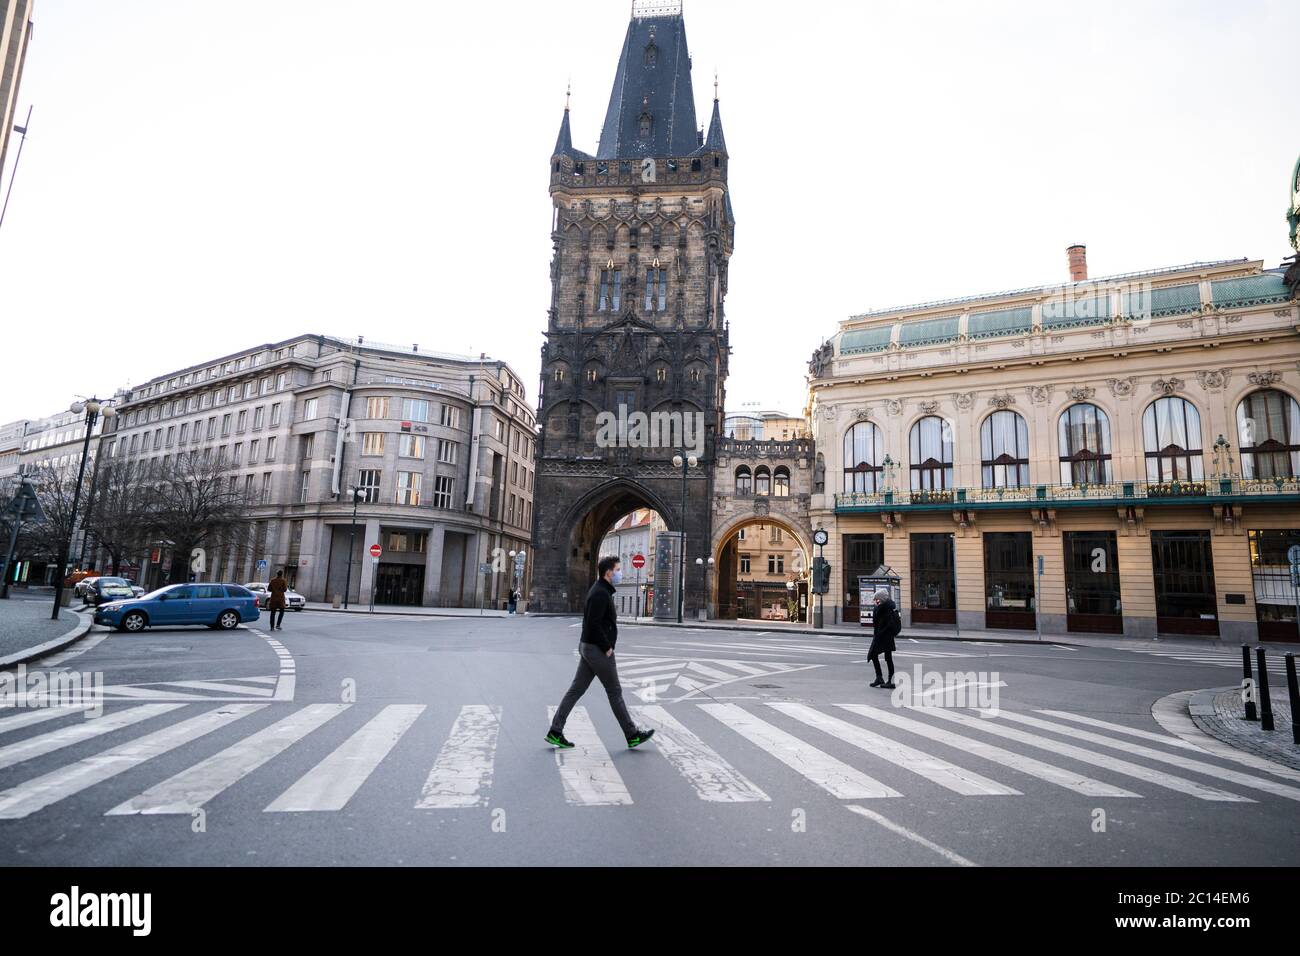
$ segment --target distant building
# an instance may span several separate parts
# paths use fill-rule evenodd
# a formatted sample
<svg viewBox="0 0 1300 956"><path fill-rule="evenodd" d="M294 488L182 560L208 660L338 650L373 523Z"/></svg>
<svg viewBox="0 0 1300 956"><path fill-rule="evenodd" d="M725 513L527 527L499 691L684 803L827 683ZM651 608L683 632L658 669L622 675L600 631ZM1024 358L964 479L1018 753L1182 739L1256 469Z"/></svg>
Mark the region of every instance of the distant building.
<svg viewBox="0 0 1300 956"><path fill-rule="evenodd" d="M614 555L620 558L623 577L616 600L618 613L630 615L647 615L654 584L654 562L657 534L668 530L661 516L649 509L638 509L619 520L602 540L599 550L600 556ZM633 567L632 560L638 553L644 557L645 565L639 570Z"/></svg>
<svg viewBox="0 0 1300 956"><path fill-rule="evenodd" d="M744 441L785 441L810 437L810 431L807 419L802 416L794 416L781 411L756 409L726 414L724 425L724 437Z"/></svg>
<svg viewBox="0 0 1300 956"><path fill-rule="evenodd" d="M504 362L320 335L305 335L261 345L163 375L121 394L112 432L103 438L104 460L124 459L164 466L188 451L225 463L251 506L244 542L208 553L202 580L264 581L279 567L310 601L327 601L349 589L349 601L421 606L503 606L513 584L527 597L531 564L528 545L533 516L535 421L519 376ZM159 584L170 559L163 541L148 551L144 576ZM351 488L361 492L353 539ZM509 552L526 554L521 575ZM367 550L377 543L383 553L373 562Z"/></svg>

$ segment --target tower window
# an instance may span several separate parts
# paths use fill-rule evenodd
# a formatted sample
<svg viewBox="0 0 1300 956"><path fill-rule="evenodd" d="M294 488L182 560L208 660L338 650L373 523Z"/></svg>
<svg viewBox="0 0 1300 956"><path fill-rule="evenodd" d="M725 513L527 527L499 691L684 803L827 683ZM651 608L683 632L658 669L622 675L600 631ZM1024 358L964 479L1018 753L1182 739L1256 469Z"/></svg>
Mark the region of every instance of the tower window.
<svg viewBox="0 0 1300 956"><path fill-rule="evenodd" d="M650 66L656 65L658 52L657 47L653 41L645 47L644 60L645 65Z"/></svg>
<svg viewBox="0 0 1300 956"><path fill-rule="evenodd" d="M644 311L651 312L657 311L661 312L666 310L666 270L659 268L647 269L645 288L644 305Z"/></svg>
<svg viewBox="0 0 1300 956"><path fill-rule="evenodd" d="M643 113L640 118L639 123L639 136L643 139L648 139L652 135L653 125L653 121L652 116L648 113Z"/></svg>
<svg viewBox="0 0 1300 956"><path fill-rule="evenodd" d="M597 312L618 311L621 306L621 270L616 269L612 270L607 269L601 271Z"/></svg>

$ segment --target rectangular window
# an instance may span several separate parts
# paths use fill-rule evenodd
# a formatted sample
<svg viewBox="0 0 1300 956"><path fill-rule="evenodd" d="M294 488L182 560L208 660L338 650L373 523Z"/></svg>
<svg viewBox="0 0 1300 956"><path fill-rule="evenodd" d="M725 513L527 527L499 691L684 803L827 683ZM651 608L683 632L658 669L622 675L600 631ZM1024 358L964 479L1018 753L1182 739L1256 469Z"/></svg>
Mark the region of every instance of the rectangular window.
<svg viewBox="0 0 1300 956"><path fill-rule="evenodd" d="M300 503L305 503L308 501L310 486L310 471L304 471L301 476L300 495L299 499Z"/></svg>
<svg viewBox="0 0 1300 956"><path fill-rule="evenodd" d="M385 442L384 444L385 434L381 432L366 432L362 434L362 450L361 454L364 456L382 456L384 453Z"/></svg>
<svg viewBox="0 0 1300 956"><path fill-rule="evenodd" d="M303 408L302 421L308 421L313 420L317 417L318 409L318 399L312 398L305 401Z"/></svg>
<svg viewBox="0 0 1300 956"><path fill-rule="evenodd" d="M281 407L280 403L271 404L270 413L270 426L275 427L279 426L281 422Z"/></svg>
<svg viewBox="0 0 1300 956"><path fill-rule="evenodd" d="M243 444L241 443L235 443L232 449L232 466L239 466L242 460Z"/></svg>
<svg viewBox="0 0 1300 956"><path fill-rule="evenodd" d="M366 400L366 417L370 419L385 419L389 417L389 406L390 401L388 397L371 397Z"/></svg>
<svg viewBox="0 0 1300 956"><path fill-rule="evenodd" d="M954 560L954 536L950 533L919 533L910 535L911 571L911 600L912 622L919 623L956 624L956 606Z"/></svg>
<svg viewBox="0 0 1300 956"><path fill-rule="evenodd" d="M768 574L772 575L784 573L784 554L768 554Z"/></svg>
<svg viewBox="0 0 1300 956"><path fill-rule="evenodd" d="M460 427L460 410L458 407L445 404L441 406L441 417L440 421L441 425L448 428L457 429Z"/></svg>
<svg viewBox="0 0 1300 956"><path fill-rule="evenodd" d="M361 469L358 474L357 489L363 492L363 500L368 503L373 503L379 501L382 471L375 469Z"/></svg>
<svg viewBox="0 0 1300 956"><path fill-rule="evenodd" d="M301 440L301 460L306 461L311 460L314 456L315 434L307 434Z"/></svg>
<svg viewBox="0 0 1300 956"><path fill-rule="evenodd" d="M1300 544L1300 530L1249 530L1249 539L1253 586L1260 641L1297 641L1295 586L1291 583L1289 553L1291 548Z"/></svg>
<svg viewBox="0 0 1300 956"><path fill-rule="evenodd" d="M420 473L398 471L397 476L396 503L406 505L419 505L422 477Z"/></svg>
<svg viewBox="0 0 1300 956"><path fill-rule="evenodd" d="M659 268L652 268L647 271L644 300L644 311L651 312L661 312L666 311L666 270Z"/></svg>
<svg viewBox="0 0 1300 956"><path fill-rule="evenodd" d="M426 423L430 421L430 401L418 399L403 399L402 406L403 410L402 419L406 421Z"/></svg>
<svg viewBox="0 0 1300 956"><path fill-rule="evenodd" d="M405 434L400 436L399 447L399 456L407 458L424 458L424 440L421 436Z"/></svg>
<svg viewBox="0 0 1300 956"><path fill-rule="evenodd" d="M437 476L434 480L433 502L434 507L447 509L452 507L454 484L454 479L448 476Z"/></svg>
<svg viewBox="0 0 1300 956"><path fill-rule="evenodd" d="M1035 628L1035 595L1033 538L1029 532L987 532L983 535L986 597L986 627L1031 630Z"/></svg>
<svg viewBox="0 0 1300 956"><path fill-rule="evenodd" d="M221 436L224 438L229 436L231 432L232 418L231 414L227 413L222 417L221 432Z"/></svg>
<svg viewBox="0 0 1300 956"><path fill-rule="evenodd" d="M189 423L184 423L180 426L180 430L178 439L178 443L182 445L186 443L189 426Z"/></svg>
<svg viewBox="0 0 1300 956"><path fill-rule="evenodd" d="M601 271L598 304L598 312L618 312L621 307L621 270L615 269L606 269Z"/></svg>
<svg viewBox="0 0 1300 956"><path fill-rule="evenodd" d="M260 499L262 504L266 504L270 501L271 493L271 484L272 472L265 472L262 479L261 494Z"/></svg>
<svg viewBox="0 0 1300 956"><path fill-rule="evenodd" d="M247 421L247 410L241 410L238 414L236 425L236 432L241 433L245 432Z"/></svg>
<svg viewBox="0 0 1300 956"><path fill-rule="evenodd" d="M740 554L740 574L751 574L751 554Z"/></svg>
<svg viewBox="0 0 1300 956"><path fill-rule="evenodd" d="M458 443L439 438L438 443L438 461L447 464L456 464L458 456Z"/></svg>
<svg viewBox="0 0 1300 956"><path fill-rule="evenodd" d="M258 459L260 444L260 440L254 438L249 444L249 457L248 459L250 463L255 463Z"/></svg>
<svg viewBox="0 0 1300 956"><path fill-rule="evenodd" d="M264 424L264 420L265 406L260 406L254 409L253 425L252 426L254 430L261 429Z"/></svg>
<svg viewBox="0 0 1300 956"><path fill-rule="evenodd" d="M266 456L265 460L269 462L274 461L276 452L276 438L273 436L266 439Z"/></svg>

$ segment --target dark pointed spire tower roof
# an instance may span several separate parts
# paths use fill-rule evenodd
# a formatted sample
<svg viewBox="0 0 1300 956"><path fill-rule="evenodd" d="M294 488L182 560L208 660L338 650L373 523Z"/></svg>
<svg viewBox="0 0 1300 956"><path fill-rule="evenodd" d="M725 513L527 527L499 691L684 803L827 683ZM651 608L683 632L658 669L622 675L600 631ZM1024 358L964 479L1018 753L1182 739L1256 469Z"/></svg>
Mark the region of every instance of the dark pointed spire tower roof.
<svg viewBox="0 0 1300 956"><path fill-rule="evenodd" d="M553 155L560 156L568 156L580 159L590 159L589 155L573 148L570 121L570 106L569 101L571 94L571 87L566 92L566 102L564 112Z"/></svg>
<svg viewBox="0 0 1300 956"><path fill-rule="evenodd" d="M691 72L691 64L680 0L636 0L621 53L597 154L598 159L616 159L689 155L699 148Z"/></svg>
<svg viewBox="0 0 1300 956"><path fill-rule="evenodd" d="M707 151L718 151L727 156L727 152L720 111L717 80L715 75L713 110L708 132L703 147Z"/></svg>

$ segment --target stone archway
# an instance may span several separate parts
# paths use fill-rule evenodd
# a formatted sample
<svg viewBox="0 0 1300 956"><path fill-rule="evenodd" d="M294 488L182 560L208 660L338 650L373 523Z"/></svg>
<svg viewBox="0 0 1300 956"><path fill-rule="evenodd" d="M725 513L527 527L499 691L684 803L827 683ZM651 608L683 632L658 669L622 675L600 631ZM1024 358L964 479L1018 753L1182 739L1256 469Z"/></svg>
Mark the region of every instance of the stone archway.
<svg viewBox="0 0 1300 956"><path fill-rule="evenodd" d="M744 528L761 524L778 526L793 539L797 548L803 552L803 570L809 571L813 554L810 528L782 513L775 514L750 512L736 517L722 525L715 533L712 548L714 570L709 588L711 605L717 618L734 618L737 605L736 595L739 564L738 532Z"/></svg>
<svg viewBox="0 0 1300 956"><path fill-rule="evenodd" d="M635 510L646 508L656 511L672 531L679 531L676 514L653 492L638 482L628 478L618 478L602 484L586 493L565 511L550 547L560 553L556 556L567 569L563 576L564 586L560 602L569 612L581 613L584 598L596 576L596 566L600 556L597 551L601 541L618 519Z"/></svg>

